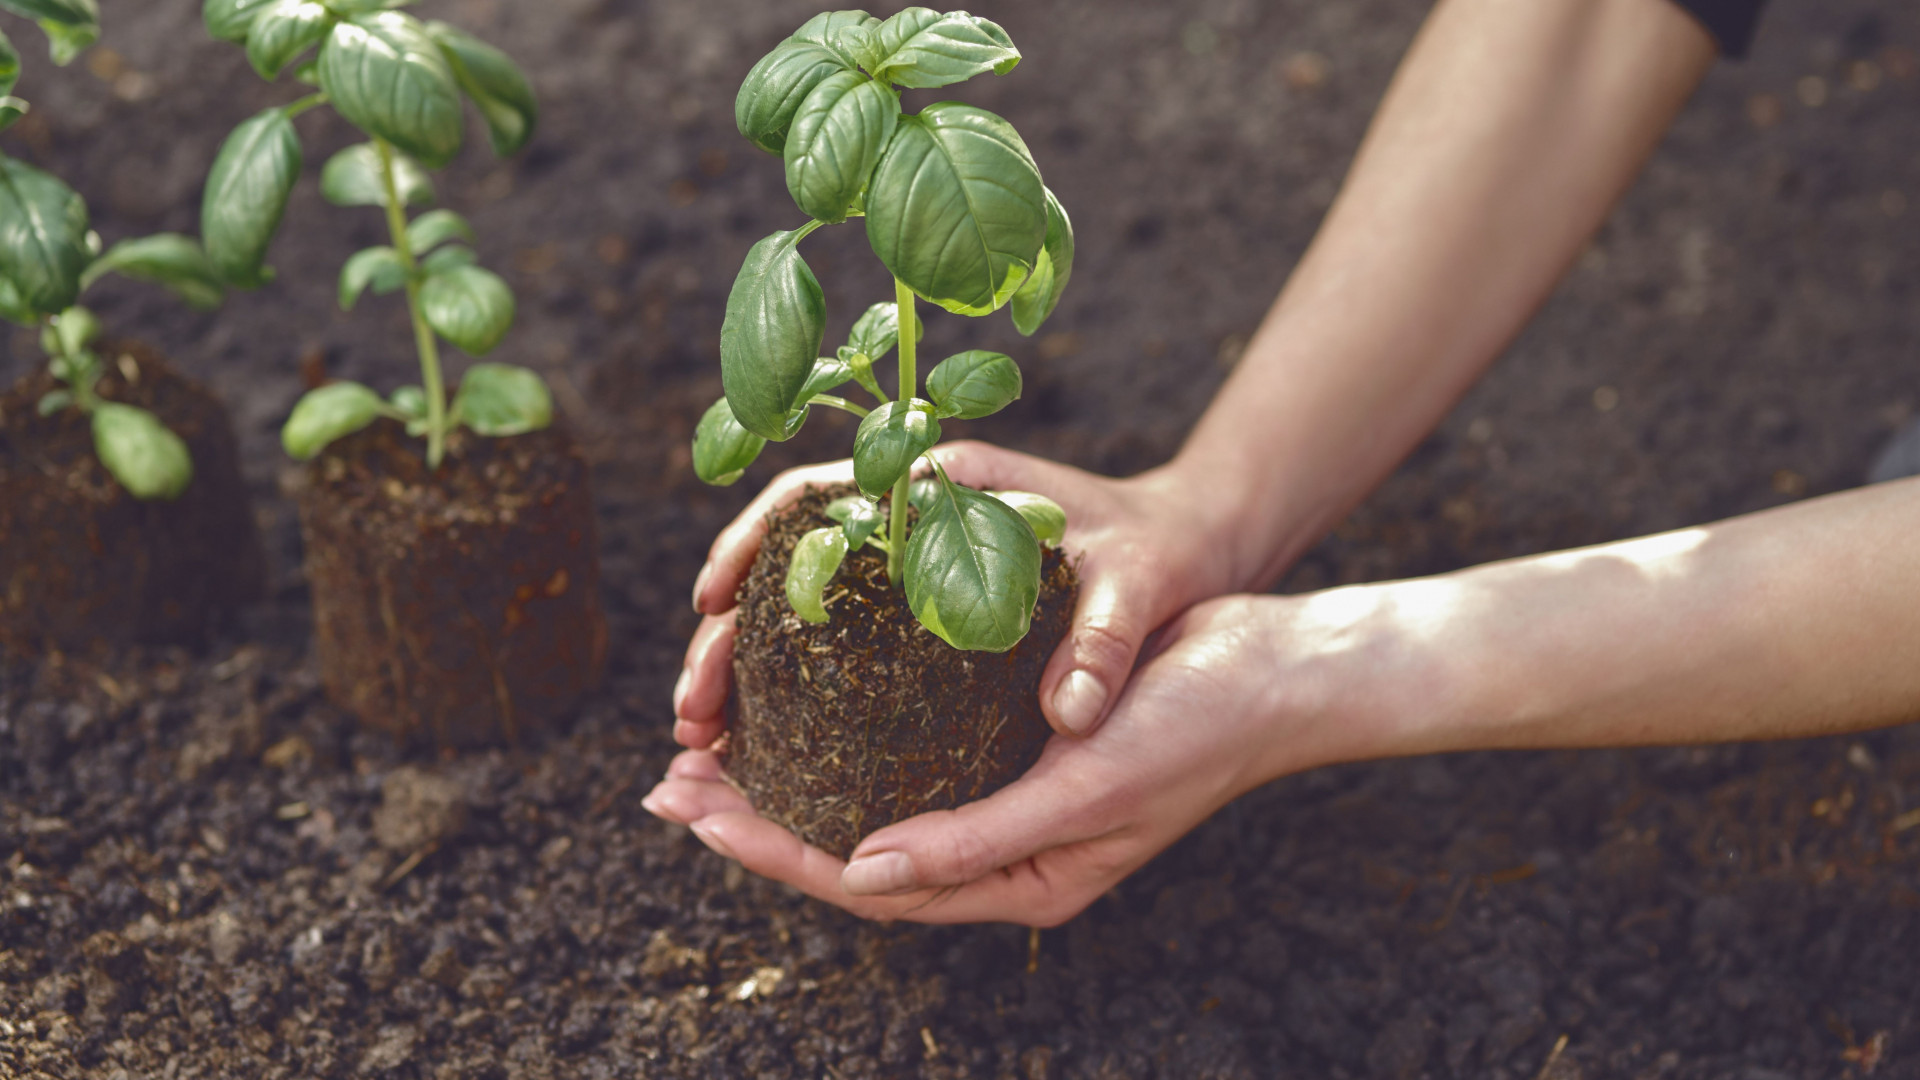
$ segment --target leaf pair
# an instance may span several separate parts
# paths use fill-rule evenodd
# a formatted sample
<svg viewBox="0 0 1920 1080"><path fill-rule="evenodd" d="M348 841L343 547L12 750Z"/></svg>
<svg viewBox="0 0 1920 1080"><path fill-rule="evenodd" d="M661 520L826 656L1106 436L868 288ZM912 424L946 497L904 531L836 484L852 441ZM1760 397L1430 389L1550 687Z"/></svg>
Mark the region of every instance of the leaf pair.
<svg viewBox="0 0 1920 1080"><path fill-rule="evenodd" d="M282 431L283 448L297 460L311 460L334 441L361 430L383 416L413 425L424 422L425 398L418 387L402 387L389 403L365 385L353 382L335 382L306 393L296 405ZM503 437L544 429L552 422L552 398L542 378L527 368L497 363L481 363L469 368L453 401L450 423L463 424L482 436Z"/></svg>
<svg viewBox="0 0 1920 1080"><path fill-rule="evenodd" d="M1046 497L1020 492L990 493L975 491L940 476L924 481L925 500L906 552L906 590L909 606L921 623L955 648L1001 652L1025 637L1039 593L1042 541L1056 543L1064 531L1065 513ZM857 550L879 527L883 519L875 504L852 497L834 501L827 513L843 524L807 532L791 554L786 589L789 602L803 619L817 623L828 621L823 592L850 550Z"/></svg>

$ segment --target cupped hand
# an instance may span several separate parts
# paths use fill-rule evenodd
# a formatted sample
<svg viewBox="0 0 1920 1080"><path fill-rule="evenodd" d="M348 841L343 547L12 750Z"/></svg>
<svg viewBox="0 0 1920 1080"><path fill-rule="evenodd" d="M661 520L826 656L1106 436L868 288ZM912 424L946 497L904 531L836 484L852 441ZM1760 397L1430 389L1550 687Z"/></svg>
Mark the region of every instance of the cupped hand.
<svg viewBox="0 0 1920 1080"><path fill-rule="evenodd" d="M1043 711L1057 733L1091 735L1111 709L1148 634L1192 603L1245 587L1222 536L1233 530L1220 519L1225 503L1207 498L1203 486L1166 468L1126 479L1108 478L981 442L956 442L933 451L952 479L977 489L1026 490L1049 496L1067 513L1066 551L1080 558L1081 592L1069 633L1050 661L1039 686ZM692 639L674 696L675 739L692 750L709 747L723 730L723 706L730 687L735 596L757 554L769 513L797 498L808 486L852 481L851 462L845 461L784 471L717 537L692 594L695 608L706 616Z"/></svg>
<svg viewBox="0 0 1920 1080"><path fill-rule="evenodd" d="M1402 649L1379 648L1363 603L1314 607L1311 598L1225 597L1196 606L1161 631L1104 725L1088 738L1055 735L1028 774L985 800L899 822L864 839L847 864L755 814L745 797L726 783L712 751L685 750L645 803L654 814L691 826L706 845L750 869L868 918L942 922L1004 921L1044 926L1062 923L1232 799L1276 775L1379 753L1385 702L1417 701L1430 692Z"/></svg>

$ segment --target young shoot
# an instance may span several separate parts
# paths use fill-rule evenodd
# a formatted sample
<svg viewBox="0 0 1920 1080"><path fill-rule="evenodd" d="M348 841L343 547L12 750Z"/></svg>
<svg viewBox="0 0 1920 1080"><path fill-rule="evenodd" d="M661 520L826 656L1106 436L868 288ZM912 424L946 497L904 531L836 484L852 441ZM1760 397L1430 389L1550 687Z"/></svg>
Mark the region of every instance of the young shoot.
<svg viewBox="0 0 1920 1080"><path fill-rule="evenodd" d="M337 206L379 208L385 216L390 242L354 254L339 275L339 304L350 311L364 293L405 293L420 367L420 385L402 386L386 398L359 383L337 382L312 391L297 404L281 434L285 450L302 461L384 416L404 423L412 436L425 436L427 462L438 469L451 431L462 425L483 436L509 436L547 427L553 406L546 384L529 369L497 363L475 363L449 401L439 352L442 339L475 358L493 351L514 323L515 298L504 280L478 265L470 224L452 210L432 209L409 219L409 209L435 201L429 170L448 165L464 141L463 96L486 122L495 154L510 157L531 140L538 108L530 82L505 53L442 22L423 22L397 9L409 0L204 0L204 21L213 36L242 46L260 76L275 81L285 72L319 90L284 106L270 108L239 125L222 146L205 188L202 218L208 256L224 280L239 287L258 287L273 278L264 260L302 166L302 149L293 118L313 108L328 106L370 139L335 154L321 170L321 194Z"/></svg>
<svg viewBox="0 0 1920 1080"><path fill-rule="evenodd" d="M123 241L104 253L100 236L90 229L86 202L59 178L0 152L0 318L40 330L51 373L64 385L40 398L38 410L48 416L71 408L88 417L96 452L103 465L130 494L142 500L171 500L186 490L192 480L192 463L186 443L146 409L101 399L95 390L105 365L93 347L101 331L100 321L77 301L84 291L109 271L167 286L197 308L218 306L224 290L197 241L174 233ZM65 65L99 36L98 15L94 0L0 0L0 8L36 20L48 37L54 62ZM11 95L20 73L20 55L0 28L0 133L28 112L28 103Z"/></svg>
<svg viewBox="0 0 1920 1080"><path fill-rule="evenodd" d="M1030 336L1051 315L1072 272L1072 225L1013 126L993 113L951 100L903 114L899 89L941 87L1014 68L1021 56L1001 26L970 14L913 7L882 21L862 11L832 11L811 19L752 68L736 99L736 125L753 144L783 157L788 190L809 222L754 244L729 296L720 342L724 396L709 409L697 427L692 459L702 481L733 484L769 442L793 437L815 405L842 409L862 418L852 448L858 495L837 501L830 510L841 526L809 533L794 551L787 584L788 599L804 620L827 622L824 589L848 553L869 545L886 554L888 576L922 624L958 649L1005 651L1026 635L1039 591L1043 543L1057 544L1066 529L1063 510L1039 494L975 491L952 481L928 453L942 437L942 421L988 416L1020 397L1021 370L1006 354L975 350L945 358L920 381L916 296L957 314L983 316L1009 306L1017 331ZM871 248L896 280L893 298L871 305L833 356L821 356L826 311L823 291L797 248L817 228L862 217ZM897 352L898 378L891 398L874 372L889 351ZM835 393L853 383L875 401L865 407ZM923 458L934 475L914 481L911 472Z"/></svg>

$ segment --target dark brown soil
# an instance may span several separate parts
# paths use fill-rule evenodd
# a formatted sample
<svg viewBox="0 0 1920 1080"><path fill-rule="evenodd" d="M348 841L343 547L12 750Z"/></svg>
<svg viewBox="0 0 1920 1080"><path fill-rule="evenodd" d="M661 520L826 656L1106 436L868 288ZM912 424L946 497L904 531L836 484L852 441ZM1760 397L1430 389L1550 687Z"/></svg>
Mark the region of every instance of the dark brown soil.
<svg viewBox="0 0 1920 1080"><path fill-rule="evenodd" d="M207 389L178 373L153 350L132 342L102 342L98 351L108 365L95 390L102 398L149 409L188 444L195 477L180 498L168 501L139 501L120 486L96 456L89 417L71 407L43 417L37 407L42 396L62 386L43 366L0 395L0 649L34 653L50 649L91 655L133 642L200 646L239 605L261 598L265 569L228 410Z"/></svg>
<svg viewBox="0 0 1920 1080"><path fill-rule="evenodd" d="M461 431L450 436L445 460L438 472L427 468L422 440L408 437L400 423L384 420L331 446L312 462L297 493L315 618L315 650L321 682L333 702L398 738L449 747L519 742L522 734L557 724L602 677L607 625L599 598L598 542L587 465L563 427L497 440Z"/></svg>
<svg viewBox="0 0 1920 1080"><path fill-rule="evenodd" d="M1020 777L1037 759L1052 731L1037 703L1040 676L1070 623L1078 590L1076 571L1057 549L1045 549L1040 593L1029 635L1005 654L961 652L922 627L886 576L886 557L871 547L849 554L828 592L829 623L811 624L795 615L785 596L786 570L795 546L807 531L833 524L824 513L828 501L855 491L852 485L810 489L802 499L770 517L769 532L741 593L734 648L735 691L729 702L726 772L762 813L818 847L845 859L865 835L916 814L953 807L984 797Z"/></svg>
<svg viewBox="0 0 1920 1080"><path fill-rule="evenodd" d="M309 165L272 256L279 281L203 316L140 286L105 281L87 300L109 323L157 343L230 402L275 575L272 599L202 658L162 651L111 665L0 662L0 1022L0 1076L128 1077L775 1078L782 1080L1406 1077L1536 1080L1561 1035L1569 1041L1545 1080L1915 1080L1920 1039L1920 729L1764 746L1615 753L1482 754L1321 770L1249 794L1042 942L1032 971L1023 929L870 926L737 871L637 805L672 759L668 697L696 620L686 596L713 536L778 468L846 454L852 418L819 415L730 489L706 489L687 467L692 425L720 392L716 344L729 284L753 241L797 223L778 160L747 148L732 126L732 96L752 61L821 6L790 0L426 0L412 11L452 20L512 49L543 92L542 132L522 159L494 163L480 131L438 186L520 297L520 322L499 353L547 373L594 469L610 626L609 679L564 733L439 764L355 728L318 690L308 596L276 432L299 394L302 356L387 389L412 366L404 307L388 296L338 314L333 287L345 258L384 237L378 213L328 207L316 191L318 163L359 138L318 110L301 118ZM1305 561L1288 588L1393 577L1694 523L1849 486L1920 400L1919 5L1882 0L1774 0L1751 62L1720 67L1534 326L1388 484ZM960 96L1009 117L1078 227L1079 270L1053 321L1031 342L995 320L926 314L929 356L994 347L1022 362L1026 397L996 417L952 428L1103 471L1137 470L1171 455L1313 233L1398 58L1431 5L1423 2L984 0L964 6L1003 22L1027 58L1011 75L911 97ZM302 88L262 83L232 47L203 41L198 3L102 0L110 47L60 71L27 54L28 119L0 137L7 152L80 181L106 240L195 227L205 165L231 126ZM832 346L863 307L892 293L857 226L817 232L805 253L829 293ZM422 772L462 793L465 821L409 872L397 844L460 822ZM0 332L0 378L39 364L32 334ZM422 830L377 827L410 807Z"/></svg>

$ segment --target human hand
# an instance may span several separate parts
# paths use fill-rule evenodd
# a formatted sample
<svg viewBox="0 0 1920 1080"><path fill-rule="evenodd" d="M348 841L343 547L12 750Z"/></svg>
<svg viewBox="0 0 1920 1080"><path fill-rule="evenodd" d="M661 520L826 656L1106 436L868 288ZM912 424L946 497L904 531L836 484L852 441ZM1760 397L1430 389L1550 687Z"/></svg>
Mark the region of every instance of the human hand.
<svg viewBox="0 0 1920 1080"><path fill-rule="evenodd" d="M1089 735L1110 711L1148 634L1192 603L1246 587L1232 545L1221 541L1236 531L1227 519L1232 501L1206 497L1207 487L1170 466L1126 479L1108 478L979 442L956 442L934 450L949 475L972 488L1027 490L1053 498L1067 512L1066 550L1080 558L1081 593L1069 632L1042 675L1040 694L1043 711L1057 733ZM845 461L784 471L717 537L694 588L694 607L707 616L694 635L674 694L675 738L693 750L709 747L723 731L723 706L730 687L734 597L756 557L769 513L799 496L808 487L852 480L851 463Z"/></svg>
<svg viewBox="0 0 1920 1080"><path fill-rule="evenodd" d="M1379 754L1395 718L1435 694L1433 679L1420 651L1396 646L1405 641L1363 589L1309 597L1225 597L1196 606L1162 630L1106 722L1089 738L1054 735L1036 765L1024 777L984 800L899 822L864 839L847 864L757 815L746 798L722 779L717 755L703 748L682 752L645 803L653 813L690 826L708 846L753 870L868 918L942 922L1006 921L1045 926L1061 924L1233 798L1274 777L1314 766ZM1343 603L1314 602L1345 594Z"/></svg>

